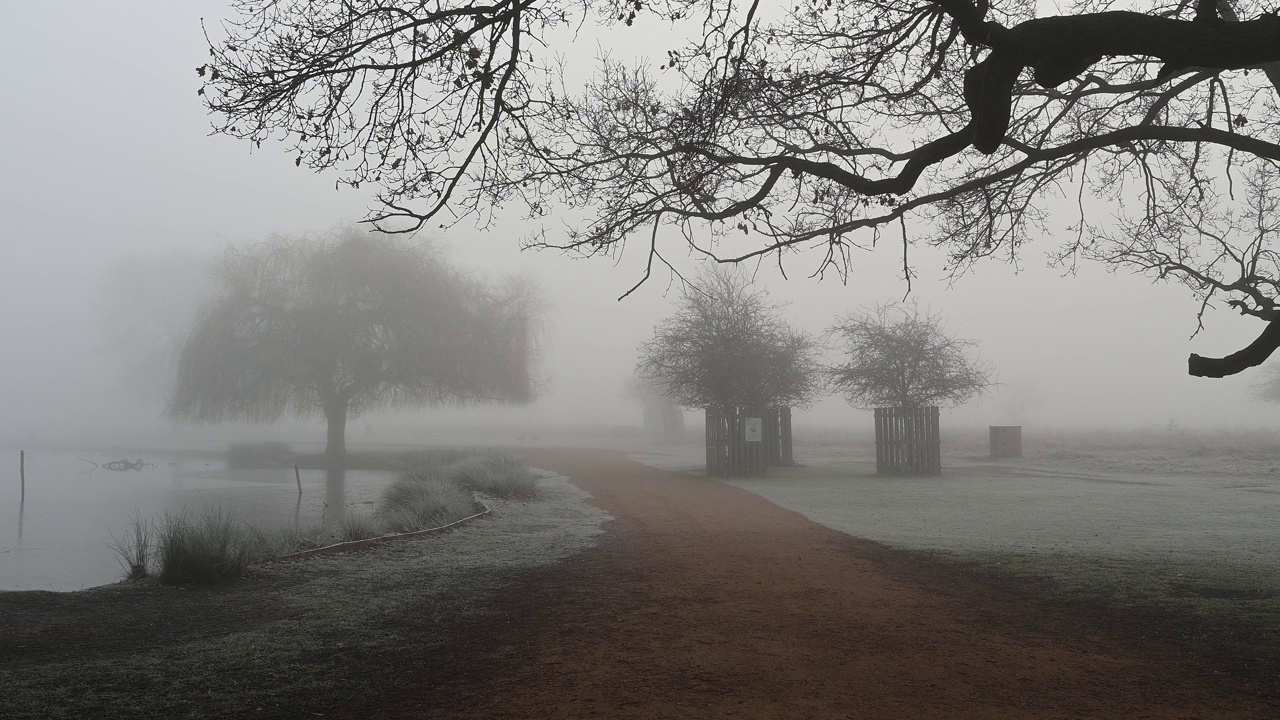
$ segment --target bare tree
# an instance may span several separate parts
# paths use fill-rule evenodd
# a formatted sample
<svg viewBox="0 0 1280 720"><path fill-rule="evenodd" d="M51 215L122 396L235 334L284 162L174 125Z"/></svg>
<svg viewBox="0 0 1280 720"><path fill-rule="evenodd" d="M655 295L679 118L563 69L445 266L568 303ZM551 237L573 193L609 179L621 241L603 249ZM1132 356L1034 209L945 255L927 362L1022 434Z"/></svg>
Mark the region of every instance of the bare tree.
<svg viewBox="0 0 1280 720"><path fill-rule="evenodd" d="M770 301L765 290L754 287L749 278L735 267L714 266L682 290L677 311L654 330L654 337L641 347L637 373L665 396L686 407L730 410L808 405L822 390L822 372L818 360L818 344L812 336L790 325L780 314L780 306Z"/></svg>
<svg viewBox="0 0 1280 720"><path fill-rule="evenodd" d="M653 439L669 442L683 441L685 429L683 408L674 402L662 392L661 388L638 377L634 377L626 385L626 396L637 403L641 408L645 432Z"/></svg>
<svg viewBox="0 0 1280 720"><path fill-rule="evenodd" d="M983 360L969 357L968 353L977 343L948 334L938 313L920 313L917 306L883 305L868 311L853 313L841 318L829 333L837 338L849 359L829 369L831 384L845 393L848 403L861 408L891 407L912 408L960 405L994 387L992 364Z"/></svg>
<svg viewBox="0 0 1280 720"><path fill-rule="evenodd" d="M256 142L280 138L312 169L338 169L346 183L377 185L384 206L372 222L408 219L412 228L513 203L526 209L533 231L527 242L590 254L615 252L639 230L648 241L649 268L664 261L659 228L674 227L695 251L733 262L817 246L823 269L848 272L852 249L873 245L885 230L901 231L904 275L910 283L909 246L917 240L946 249L956 272L987 256L1014 258L1024 243L1047 233L1049 199L1066 195L1077 201L1071 233L1057 255L1070 263L1083 253L1129 263L1110 241L1159 244L1173 259L1187 223L1169 218L1213 210L1242 171L1265 179L1280 161L1280 17L1256 0L1078 0L1059 15L1038 15L1044 4L1017 0L834 0L783 6L708 0L495 0L491 2L388 0L317 3L300 0L234 0L235 15L210 42L212 61L198 69L217 131ZM692 39L631 63L605 56L591 81L570 84L555 57L588 20L610 33L631 33ZM1251 305L1268 327L1253 345L1227 358L1190 357L1191 374L1221 377L1258 364L1280 344L1280 317L1252 294L1271 291L1267 281L1247 274L1217 291ZM1090 217L1115 213L1128 231L1120 237ZM1180 277L1183 271L1157 260L1154 274ZM583 220L560 234L561 209ZM1210 267L1187 265L1192 274L1213 275ZM928 229L914 238L908 220Z"/></svg>
<svg viewBox="0 0 1280 720"><path fill-rule="evenodd" d="M337 460L345 455L346 418L377 409L471 402L527 402L533 398L538 325L541 309L536 288L519 278L493 287L450 267L433 251L347 228L316 239L275 238L252 247L228 250L217 270L218 293L204 307L181 351L176 387L169 406L172 416L200 421L243 420L272 421L289 412L299 416L323 415L328 425L327 455Z"/></svg>
<svg viewBox="0 0 1280 720"><path fill-rule="evenodd" d="M1255 402L1261 402L1275 404L1280 404L1280 367L1268 366L1261 369L1260 376L1249 387L1250 398Z"/></svg>

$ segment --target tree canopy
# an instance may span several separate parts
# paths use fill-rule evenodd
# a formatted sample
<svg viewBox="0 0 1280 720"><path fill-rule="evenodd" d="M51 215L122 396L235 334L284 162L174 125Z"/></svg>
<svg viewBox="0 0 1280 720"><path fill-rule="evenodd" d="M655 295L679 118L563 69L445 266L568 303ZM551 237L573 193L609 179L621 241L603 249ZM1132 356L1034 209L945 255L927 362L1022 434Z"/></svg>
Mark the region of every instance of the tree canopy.
<svg viewBox="0 0 1280 720"><path fill-rule="evenodd" d="M818 359L819 345L811 335L790 325L780 314L780 305L770 302L765 291L754 286L745 274L733 267L713 267L683 288L676 312L655 328L654 337L639 349L638 375L667 397L685 407L733 409L808 405L822 390L822 374Z"/></svg>
<svg viewBox="0 0 1280 720"><path fill-rule="evenodd" d="M376 185L384 208L370 219L377 224L444 222L506 204L524 208L534 229L525 242L591 254L615 252L632 236L647 239L650 268L664 261L663 228L673 228L698 252L727 260L784 256L790 250L819 247L820 267L847 273L854 248L872 246L884 231L901 232L904 276L910 281L909 245L919 242L944 248L956 272L987 256L1015 257L1023 244L1069 223L1070 231L1053 253L1063 263L1086 257L1188 284L1206 305L1218 297L1267 323L1257 342L1225 358L1190 357L1191 374L1220 377L1260 364L1280 343L1280 273L1270 243L1274 230L1255 226L1253 209L1274 205L1280 149L1280 18L1257 0L1079 0L1051 15L1048 4L1013 0L818 0L788 5L708 0L494 0L490 2L234 0L234 15L210 41L211 60L198 70L217 131L256 142L280 138L309 168L339 170L342 183ZM593 76L581 82L558 58L579 28L595 23L617 46L645 45L637 59L603 56ZM1074 205L1068 220L1054 219L1054 199Z"/></svg>
<svg viewBox="0 0 1280 720"><path fill-rule="evenodd" d="M229 248L215 269L216 293L204 306L181 350L176 384L169 408L172 416L200 421L242 420L271 421L287 413L325 416L329 426L327 454L344 455L346 418L373 410L468 402L526 402L532 399L540 308L536 288L519 278L493 286L450 266L431 249L347 228L320 238L277 238L245 248Z"/></svg>
<svg viewBox="0 0 1280 720"><path fill-rule="evenodd" d="M960 405L984 393L994 385L991 363L967 355L978 344L947 333L939 314L923 313L916 306L884 305L868 311L856 312L841 318L829 332L837 339L848 359L829 369L831 385L845 393L848 403L861 408L892 407L913 408Z"/></svg>

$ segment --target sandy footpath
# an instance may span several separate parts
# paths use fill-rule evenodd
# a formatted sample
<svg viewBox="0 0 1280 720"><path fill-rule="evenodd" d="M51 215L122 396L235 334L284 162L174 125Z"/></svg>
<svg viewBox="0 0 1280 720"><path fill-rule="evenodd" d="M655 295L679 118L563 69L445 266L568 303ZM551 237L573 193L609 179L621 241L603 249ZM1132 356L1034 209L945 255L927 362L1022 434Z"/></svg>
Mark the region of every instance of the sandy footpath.
<svg viewBox="0 0 1280 720"><path fill-rule="evenodd" d="M821 526L737 487L642 465L605 450L530 451L532 463L566 475L614 518L598 545L562 563L532 571L498 594L487 618L460 629L447 659L406 652L400 660L433 680L385 707L370 708L377 717L631 718L1117 718L1211 718L1276 717L1258 689L1223 678L1155 640L1138 649L1113 637L1107 623L1025 604L979 584L934 576L876 545Z"/></svg>

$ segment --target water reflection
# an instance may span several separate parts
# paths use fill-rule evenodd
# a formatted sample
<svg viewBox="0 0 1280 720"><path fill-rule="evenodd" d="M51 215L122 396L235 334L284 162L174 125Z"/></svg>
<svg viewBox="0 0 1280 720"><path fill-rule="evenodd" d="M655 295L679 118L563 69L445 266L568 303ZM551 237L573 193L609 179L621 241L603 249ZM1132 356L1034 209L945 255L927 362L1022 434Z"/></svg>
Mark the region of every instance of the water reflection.
<svg viewBox="0 0 1280 720"><path fill-rule="evenodd" d="M326 488L325 497L325 512L322 520L326 526L331 527L341 522L345 513L346 495L345 489L346 471L342 464L334 462L329 462L325 469Z"/></svg>
<svg viewBox="0 0 1280 720"><path fill-rule="evenodd" d="M302 485L298 465L293 466L297 490L297 496L295 504L293 519L293 527L295 531L299 528L302 499Z"/></svg>
<svg viewBox="0 0 1280 720"><path fill-rule="evenodd" d="M150 520L169 512L198 512L219 509L262 528L338 523L350 505L371 505L392 475L388 472L355 470L333 467L296 470L292 467L230 470L218 457L142 455L151 466L129 471L109 471L83 460L89 453L28 451L24 479L31 485L30 504L19 474L24 468L0 468L0 507L12 508L0 516L0 590L35 589L73 590L117 581L120 571L109 535L124 536L133 513ZM12 457L10 453L0 449L0 456Z"/></svg>

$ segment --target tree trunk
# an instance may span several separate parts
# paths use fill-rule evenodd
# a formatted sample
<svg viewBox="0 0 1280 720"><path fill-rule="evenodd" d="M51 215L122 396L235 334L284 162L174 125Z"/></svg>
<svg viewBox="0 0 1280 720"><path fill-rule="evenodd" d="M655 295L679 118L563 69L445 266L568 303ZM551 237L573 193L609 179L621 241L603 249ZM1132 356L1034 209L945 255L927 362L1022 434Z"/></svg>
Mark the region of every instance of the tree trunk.
<svg viewBox="0 0 1280 720"><path fill-rule="evenodd" d="M346 403L335 403L326 404L324 412L327 422L327 444L325 454L328 459L340 461L345 459L345 431L348 407Z"/></svg>

